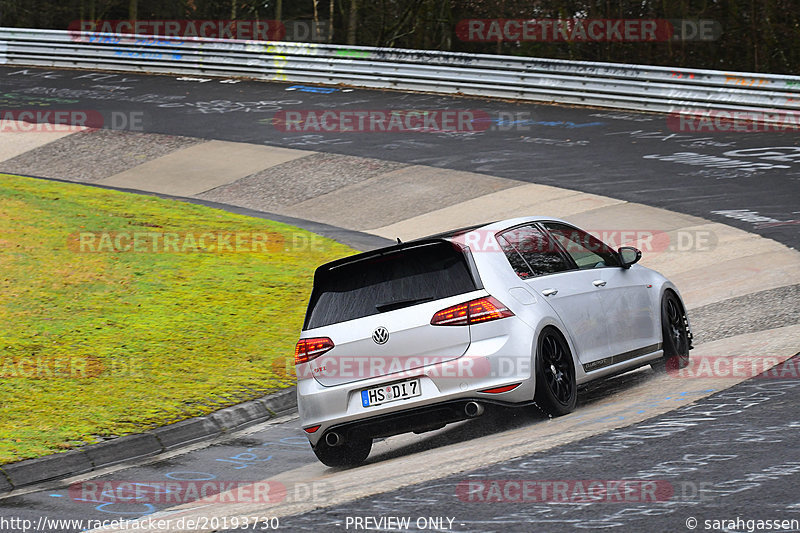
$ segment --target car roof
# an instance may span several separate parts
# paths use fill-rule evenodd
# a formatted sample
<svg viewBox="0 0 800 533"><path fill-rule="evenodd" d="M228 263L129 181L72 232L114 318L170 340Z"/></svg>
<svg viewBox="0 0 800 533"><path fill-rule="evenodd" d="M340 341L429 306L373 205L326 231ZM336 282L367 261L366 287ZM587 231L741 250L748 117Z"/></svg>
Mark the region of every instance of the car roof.
<svg viewBox="0 0 800 533"><path fill-rule="evenodd" d="M554 217L544 216L528 216L524 217L519 217L470 226L462 228L455 229L416 239L413 241L433 239L450 239L462 235L471 231L480 230L495 232L499 231L519 225L532 222L543 221L553 221L573 225L568 222Z"/></svg>
<svg viewBox="0 0 800 533"><path fill-rule="evenodd" d="M477 230L482 230L493 233L517 226L522 224L540 221L553 221L573 225L568 222L554 217L542 216L525 216L455 229L407 241L400 241L396 244L341 258L322 265L316 270L320 272L335 269L346 264L350 264L381 255L402 250L406 248L445 241L450 241L459 236Z"/></svg>

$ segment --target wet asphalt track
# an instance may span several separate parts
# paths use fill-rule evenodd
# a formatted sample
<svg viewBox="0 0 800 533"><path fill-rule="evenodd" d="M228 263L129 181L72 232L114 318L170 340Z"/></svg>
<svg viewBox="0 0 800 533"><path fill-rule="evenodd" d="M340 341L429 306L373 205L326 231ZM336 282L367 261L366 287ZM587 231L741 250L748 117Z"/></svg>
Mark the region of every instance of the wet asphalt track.
<svg viewBox="0 0 800 533"><path fill-rule="evenodd" d="M57 98L47 108L98 111L110 125L115 111L124 123L134 118L140 131L278 146L360 156L476 172L588 192L673 210L728 224L757 233L796 248L800 247L800 137L795 133L671 132L664 115L493 101L481 99L356 89L328 89L292 84L175 77L4 67L0 68L3 109L32 109L44 98ZM489 121L474 124L476 130L441 133L287 132L272 123L277 111L334 110L473 110ZM727 216L716 211L739 211Z"/></svg>
<svg viewBox="0 0 800 533"><path fill-rule="evenodd" d="M686 518L709 519L800 519L800 497L795 489L800 466L798 456L800 380L754 378L693 403L680 395L664 399L675 402L678 409L630 426L520 458L325 509L325 497L319 499L320 510L279 519L280 531L352 531L355 518L407 517L412 521L408 531L427 530L416 526L417 518L442 518L446 526L433 531L486 532L516 531L563 532L597 528L610 531L687 531ZM151 484L185 480L209 480L215 483L255 482L310 463L325 472L311 453L296 417L248 429L224 440L169 457L84 479L55 483L17 496L0 499L0 516L37 521L42 515L49 518L107 520L139 517L176 505L146 488ZM457 440L467 440L514 428L529 428L534 439L537 427L549 421L533 408L523 409L490 409L480 418L430 433L423 438L395 437L395 445L388 451L370 456L369 464L399 456L415 462L415 456ZM629 500L596 502L562 501L552 493L549 501L518 501L520 492L490 492L493 481L624 480L652 481L656 488L630 491ZM593 403L648 379L649 370L614 378L593 386L582 395L580 408L591 408ZM141 492L127 501L106 496L92 502L93 485L119 487L122 482L139 483ZM316 489L323 495L328 488L324 479L315 487L287 487L289 498L304 497ZM63 527L46 531L79 532L78 528ZM483 483L484 489L464 484L469 481ZM399 531L404 529L384 528L380 531ZM733 533L744 529L728 528Z"/></svg>
<svg viewBox="0 0 800 533"><path fill-rule="evenodd" d="M583 530L677 532L691 530L686 520L697 519L697 531L705 531L706 520L795 520L788 531L800 531L800 495L796 490L800 469L800 420L796 408L800 399L800 380L771 380L755 378L709 397L647 421L550 450L489 467L412 486L345 505L281 519L292 531L321 531L354 529L356 517L408 517L411 531L426 530L429 518L445 517L452 519L451 531L514 532L571 532ZM579 480L588 488L590 480L627 480L653 484L647 487L632 484L627 495L610 492L594 501L581 501ZM560 494L554 490L555 484L530 491L526 500L521 490L502 481L570 481ZM746 522L719 530L731 532L752 531Z"/></svg>
<svg viewBox="0 0 800 533"><path fill-rule="evenodd" d="M795 134L698 134L669 132L664 116L360 90L321 93L311 87L286 91L290 84L179 81L174 77L155 77L3 67L0 72L6 107L15 102L24 110L38 97L63 99L58 108L141 113L145 131L357 155L478 172L584 191L671 209L734 225L795 247L799 246L800 142ZM799 381L750 381L694 404L625 429L616 430L544 453L304 515L280 519L283 530L343 531L347 516L451 517L454 531L568 531L592 527L621 531L687 531L687 517L705 518L800 518L800 500L795 489L800 465L797 452ZM228 481L256 481L316 461L294 418L281 423L260 426L226 440L165 459L120 470L96 478L144 482L195 476ZM279 131L271 122L276 110L330 109L478 109L503 122L482 133L311 133ZM667 481L674 490L669 500L639 504L533 503L485 503L459 499L455 491L460 481L472 479L618 479L627 477ZM44 489L0 500L1 517L103 519L142 516L169 504L83 502L58 482ZM408 448L400 436L394 452L413 461L415 454L458 438L487 434L507 428L548 423L535 412L511 411L503 419L489 416L432 433ZM636 378L623 376L591 393L598 398ZM737 209L742 217L763 216L775 221L753 223L713 212Z"/></svg>

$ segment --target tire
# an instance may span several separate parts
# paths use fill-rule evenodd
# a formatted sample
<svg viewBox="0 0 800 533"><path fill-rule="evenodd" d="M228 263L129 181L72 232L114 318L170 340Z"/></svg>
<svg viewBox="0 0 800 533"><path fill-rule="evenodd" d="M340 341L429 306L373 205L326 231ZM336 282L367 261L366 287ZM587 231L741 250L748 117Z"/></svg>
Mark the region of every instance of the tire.
<svg viewBox="0 0 800 533"><path fill-rule="evenodd" d="M577 407L577 388L573 358L566 341L560 333L553 328L545 328L538 339L536 358L536 385L534 399L537 405L547 414L551 416L560 416L570 413Z"/></svg>
<svg viewBox="0 0 800 533"><path fill-rule="evenodd" d="M371 450L372 443L372 439L364 438L352 440L348 440L338 446L332 447L327 444L324 438L315 446L311 447L319 460L328 467L341 467L354 466L363 462L368 456Z"/></svg>
<svg viewBox="0 0 800 533"><path fill-rule="evenodd" d="M651 364L652 368L657 371L669 371L684 368L689 365L689 340L683 307L677 295L671 291L667 291L662 298L661 307L661 319L663 358Z"/></svg>

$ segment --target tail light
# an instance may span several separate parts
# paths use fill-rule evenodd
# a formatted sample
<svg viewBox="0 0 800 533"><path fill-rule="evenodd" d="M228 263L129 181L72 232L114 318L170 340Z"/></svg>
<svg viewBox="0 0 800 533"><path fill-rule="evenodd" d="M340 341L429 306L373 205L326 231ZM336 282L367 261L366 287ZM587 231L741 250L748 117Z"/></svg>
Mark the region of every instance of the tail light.
<svg viewBox="0 0 800 533"><path fill-rule="evenodd" d="M334 347L334 344L330 338L326 337L320 338L299 339L295 349L295 363L296 365L308 362L320 356Z"/></svg>
<svg viewBox="0 0 800 533"><path fill-rule="evenodd" d="M442 310L433 315L430 325L451 326L458 326L475 324L509 317L515 314L495 298L490 296L453 306Z"/></svg>

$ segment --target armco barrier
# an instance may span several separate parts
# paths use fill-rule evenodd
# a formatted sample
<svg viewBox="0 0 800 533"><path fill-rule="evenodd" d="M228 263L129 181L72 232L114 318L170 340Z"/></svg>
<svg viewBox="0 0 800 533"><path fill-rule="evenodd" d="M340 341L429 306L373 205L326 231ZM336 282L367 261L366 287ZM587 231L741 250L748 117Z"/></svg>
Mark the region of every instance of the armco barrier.
<svg viewBox="0 0 800 533"><path fill-rule="evenodd" d="M65 31L0 28L0 64L215 76L237 76L257 79L328 84L505 98L669 113L702 110L722 110L755 113L765 122L784 120L785 112L800 112L800 77L634 65L428 51L298 43L142 36L99 33L81 34Z"/></svg>

